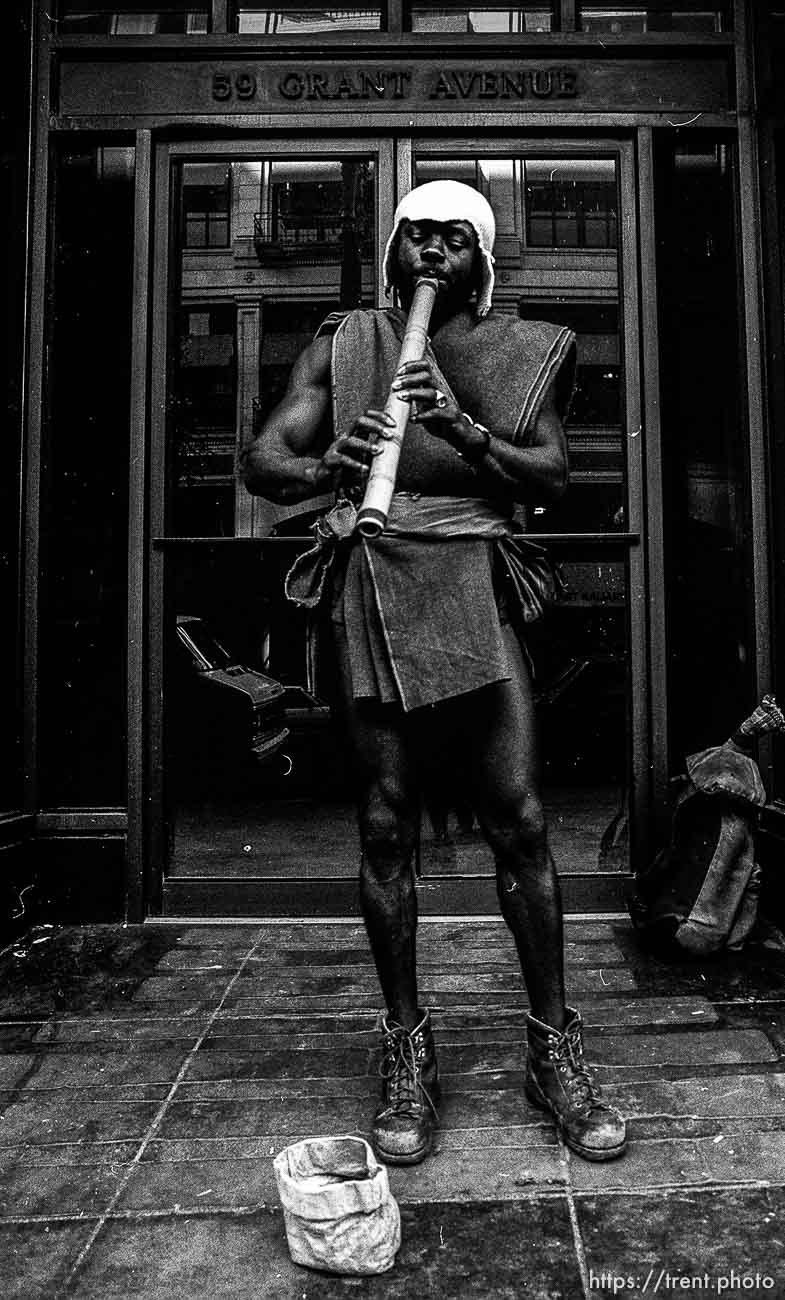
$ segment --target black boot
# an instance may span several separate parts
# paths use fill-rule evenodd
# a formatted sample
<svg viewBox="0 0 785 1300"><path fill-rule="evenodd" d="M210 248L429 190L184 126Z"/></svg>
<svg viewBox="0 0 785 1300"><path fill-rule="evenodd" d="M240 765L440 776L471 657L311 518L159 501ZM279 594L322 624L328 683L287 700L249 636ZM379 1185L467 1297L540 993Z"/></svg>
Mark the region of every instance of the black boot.
<svg viewBox="0 0 785 1300"><path fill-rule="evenodd" d="M602 1099L601 1090L592 1077L583 1055L582 1020L577 1011L567 1008L568 1022L562 1033L527 1015L528 1048L525 1084L526 1095L532 1103L551 1112L557 1127L568 1147L588 1160L603 1161L622 1155L626 1146L626 1126L621 1114Z"/></svg>
<svg viewBox="0 0 785 1300"><path fill-rule="evenodd" d="M379 1071L383 1080L382 1100L375 1115L372 1130L372 1143L380 1159L389 1164L403 1165L419 1163L431 1150L434 1130L438 1123L437 1106L439 1098L438 1072L429 1016L427 1010L418 1025L410 1032L387 1017L382 1019L383 1039L383 1056Z"/></svg>

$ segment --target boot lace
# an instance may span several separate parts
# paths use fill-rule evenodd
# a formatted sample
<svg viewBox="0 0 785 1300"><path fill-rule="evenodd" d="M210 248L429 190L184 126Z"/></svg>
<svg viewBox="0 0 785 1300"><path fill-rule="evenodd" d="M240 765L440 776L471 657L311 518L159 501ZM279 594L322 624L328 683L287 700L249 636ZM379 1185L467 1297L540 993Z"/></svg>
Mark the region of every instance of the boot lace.
<svg viewBox="0 0 785 1300"><path fill-rule="evenodd" d="M554 1055L560 1066L560 1072L563 1076L563 1085L572 1104L578 1109L584 1111L603 1106L599 1087L594 1081L584 1057L581 1031L579 1025L569 1026L564 1032L555 1050Z"/></svg>
<svg viewBox="0 0 785 1300"><path fill-rule="evenodd" d="M401 1026L396 1026L385 1034L383 1039L384 1055L379 1067L379 1073L384 1083L385 1098L388 1104L380 1113L379 1118L393 1115L416 1116L423 1108L423 1098L435 1116L436 1107L422 1080L422 1068L425 1046L417 1043L414 1035L408 1032Z"/></svg>

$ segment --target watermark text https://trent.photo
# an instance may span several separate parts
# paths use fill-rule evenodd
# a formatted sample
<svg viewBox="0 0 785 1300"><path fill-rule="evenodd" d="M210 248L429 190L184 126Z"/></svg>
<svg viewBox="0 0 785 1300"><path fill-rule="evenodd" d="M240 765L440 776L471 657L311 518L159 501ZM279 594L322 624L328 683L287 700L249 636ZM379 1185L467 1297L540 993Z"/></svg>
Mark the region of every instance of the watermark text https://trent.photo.
<svg viewBox="0 0 785 1300"><path fill-rule="evenodd" d="M670 1294L681 1292L709 1293L733 1297L760 1292L773 1294L775 1286L775 1277L761 1272L739 1271L733 1269L725 1273L712 1274L708 1272L692 1273L672 1272L665 1268L652 1267L645 1273L624 1273L607 1270L589 1272L589 1289L603 1295L617 1295Z"/></svg>

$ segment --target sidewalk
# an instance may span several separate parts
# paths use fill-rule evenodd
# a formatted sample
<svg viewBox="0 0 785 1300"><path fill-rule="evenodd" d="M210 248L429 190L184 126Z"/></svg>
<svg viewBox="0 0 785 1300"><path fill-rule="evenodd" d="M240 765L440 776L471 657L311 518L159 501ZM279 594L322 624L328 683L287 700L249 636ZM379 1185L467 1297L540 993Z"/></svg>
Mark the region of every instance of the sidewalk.
<svg viewBox="0 0 785 1300"><path fill-rule="evenodd" d="M585 1013L588 1052L610 1097L630 1118L630 1148L623 1160L594 1166L568 1154L522 1094L524 1000L511 942L501 922L452 920L421 923L421 998L433 1011L445 1097L437 1152L416 1169L389 1171L402 1212L403 1244L394 1271L376 1279L343 1279L299 1269L289 1261L272 1172L272 1155L298 1136L365 1130L377 1092L375 1018L380 1002L363 932L356 924L301 923L37 929L1 959L0 1273L4 1297L40 1297L295 1300L352 1296L581 1300L593 1296L687 1293L785 1297L785 967L758 955L699 965L666 965L642 954L626 919L568 921L566 935L570 995Z"/></svg>

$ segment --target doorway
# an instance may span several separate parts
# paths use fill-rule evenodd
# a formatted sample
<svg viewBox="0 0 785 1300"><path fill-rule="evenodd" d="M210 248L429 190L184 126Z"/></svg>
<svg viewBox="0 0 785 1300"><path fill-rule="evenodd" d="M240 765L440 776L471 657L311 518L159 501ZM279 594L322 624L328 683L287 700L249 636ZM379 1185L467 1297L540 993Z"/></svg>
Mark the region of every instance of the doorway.
<svg viewBox="0 0 785 1300"><path fill-rule="evenodd" d="M309 529L329 497L284 508L249 496L236 479L236 456L280 397L293 361L330 311L384 305L380 261L396 200L413 184L450 177L482 189L497 214L497 310L572 326L578 336L577 381L567 426L572 486L558 505L529 508L521 522L552 549L568 583L565 598L533 634L546 802L554 852L569 909L606 910L621 898L621 882L635 856L629 826L644 827L648 812L648 712L644 599L641 534L642 468L635 173L631 143L599 140L472 140L441 137L437 140L278 141L260 147L227 142L163 146L157 169L156 309L153 335L150 649L152 858L163 879L163 909L171 914L253 915L354 910L359 853L349 775L334 709L334 676L328 653L316 653L312 625L283 597L283 576L311 540ZM426 909L477 912L494 908L493 865L468 805L441 792L422 812L422 902Z"/></svg>

